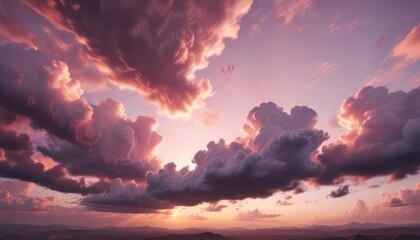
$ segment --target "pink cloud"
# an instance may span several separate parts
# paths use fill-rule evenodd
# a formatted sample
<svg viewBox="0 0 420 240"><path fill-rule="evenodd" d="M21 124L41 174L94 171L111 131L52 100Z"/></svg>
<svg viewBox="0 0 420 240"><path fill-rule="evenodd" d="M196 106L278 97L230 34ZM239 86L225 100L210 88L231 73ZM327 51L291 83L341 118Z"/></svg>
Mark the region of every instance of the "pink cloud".
<svg viewBox="0 0 420 240"><path fill-rule="evenodd" d="M208 208L207 206L204 210L208 211L209 212L217 212L222 211L222 209L227 207L227 205L219 204L217 202L215 203L209 203Z"/></svg>
<svg viewBox="0 0 420 240"><path fill-rule="evenodd" d="M311 84L310 82L310 86L312 86L317 83L321 79L327 75L329 75L341 67L333 63L328 62L324 62L319 65L316 68L313 72L310 78Z"/></svg>
<svg viewBox="0 0 420 240"><path fill-rule="evenodd" d="M216 112L214 112L211 110L207 108L206 108L202 110L201 109L200 115L200 119L204 124L209 126L216 122L218 120L219 116Z"/></svg>
<svg viewBox="0 0 420 240"><path fill-rule="evenodd" d="M383 203L380 205L385 206L393 207L408 206L415 206L420 205L420 183L417 183L414 189L413 190L405 188L397 191L396 192L388 193L384 194L385 199Z"/></svg>
<svg viewBox="0 0 420 240"><path fill-rule="evenodd" d="M13 15L10 10L7 1L2 1L0 4L0 30L1 34L14 42L21 43L25 43L31 48L37 49L43 47L43 46L36 36L28 31Z"/></svg>
<svg viewBox="0 0 420 240"><path fill-rule="evenodd" d="M155 2L97 2L98 6L92 8L91 3L80 3L77 8L70 4L60 1L46 3L42 1L25 1L26 4L45 17L58 28L76 34L80 43L86 47L84 53L89 60L95 62L98 68L111 76L111 81L117 85L135 90L145 95L149 100L158 105L163 112L173 115L188 114L193 108L202 105L203 100L211 95L212 87L208 78L198 81L194 80L194 71L207 67L207 57L221 54L224 48L224 38L236 38L240 27L238 23L240 18L249 11L252 1L226 1L222 0L215 2L181 2L177 4L170 2L161 3ZM116 20L108 23L102 19L112 19ZM89 18L91 21L80 20Z"/></svg>
<svg viewBox="0 0 420 240"><path fill-rule="evenodd" d="M378 48L384 43L386 38L385 36L381 36L375 43L373 46L374 48Z"/></svg>
<svg viewBox="0 0 420 240"><path fill-rule="evenodd" d="M29 196L33 188L33 184L20 181L16 180L12 180L8 181L4 181L0 182L0 210L5 211L47 211L53 208L55 204L53 197L45 197L41 198Z"/></svg>
<svg viewBox="0 0 420 240"><path fill-rule="evenodd" d="M420 24L419 24L413 28L404 39L399 42L394 48L392 51L392 56L398 58L402 58L410 63L413 63L420 59Z"/></svg>
<svg viewBox="0 0 420 240"><path fill-rule="evenodd" d="M263 219L274 218L281 216L283 215L278 214L269 214L260 212L259 208L254 210L252 210L244 212L240 212L234 219L234 220L243 221L254 221Z"/></svg>
<svg viewBox="0 0 420 240"><path fill-rule="evenodd" d="M275 6L276 16L283 19L283 24L286 25L291 23L295 18L299 18L304 16L310 10L312 5L312 1L310 0L275 0L274 2Z"/></svg>
<svg viewBox="0 0 420 240"><path fill-rule="evenodd" d="M353 19L352 21L345 23L332 22L328 27L329 32L334 33L341 33L350 34L357 29L364 25L366 25L369 23L368 20Z"/></svg>
<svg viewBox="0 0 420 240"><path fill-rule="evenodd" d="M191 218L189 219L202 221L204 220L208 220L208 219L201 215L195 214L188 216Z"/></svg>
<svg viewBox="0 0 420 240"><path fill-rule="evenodd" d="M386 61L392 61L392 65L388 68L381 67L377 69L373 76L370 77L366 85L375 85L389 83L395 81L398 77L402 75L407 67L412 64L416 62L420 59L420 24L416 25L418 26L413 27L409 33L400 41L396 44L391 53L391 55L386 58L381 65ZM409 79L409 84L414 80Z"/></svg>

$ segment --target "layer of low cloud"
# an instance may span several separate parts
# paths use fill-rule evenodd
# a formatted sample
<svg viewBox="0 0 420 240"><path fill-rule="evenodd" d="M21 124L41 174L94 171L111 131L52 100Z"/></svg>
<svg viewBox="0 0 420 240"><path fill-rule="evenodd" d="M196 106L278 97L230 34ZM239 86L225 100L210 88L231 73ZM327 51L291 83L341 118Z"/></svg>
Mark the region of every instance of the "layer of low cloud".
<svg viewBox="0 0 420 240"><path fill-rule="evenodd" d="M254 210L252 210L244 212L240 212L234 219L234 220L243 221L253 221L263 219L274 218L282 216L279 214L269 214L260 212L259 208Z"/></svg>
<svg viewBox="0 0 420 240"><path fill-rule="evenodd" d="M45 197L41 198L37 197L30 197L29 195L34 187L33 184L16 180L9 180L5 181L0 181L0 210L5 211L47 211L53 208L55 204L53 197Z"/></svg>

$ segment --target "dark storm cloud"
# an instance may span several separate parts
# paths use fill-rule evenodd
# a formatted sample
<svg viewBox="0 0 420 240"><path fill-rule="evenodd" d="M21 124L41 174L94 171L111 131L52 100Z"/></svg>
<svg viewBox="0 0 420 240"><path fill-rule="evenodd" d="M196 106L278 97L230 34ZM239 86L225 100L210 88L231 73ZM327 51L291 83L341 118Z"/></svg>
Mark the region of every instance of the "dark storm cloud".
<svg viewBox="0 0 420 240"><path fill-rule="evenodd" d="M346 176L351 176L365 178L390 175L394 180L403 179L408 175L417 173L420 165L420 113L420 87L407 92L399 91L390 93L386 87L364 87L356 95L345 100L341 106L340 121L348 130L347 134L342 135L339 141L323 147L319 160L324 168L317 180L322 184L331 184Z"/></svg>
<svg viewBox="0 0 420 240"><path fill-rule="evenodd" d="M342 185L344 186L339 186L338 189L331 191L331 193L326 196L328 197L335 198L339 198L345 196L349 194L349 185Z"/></svg>
<svg viewBox="0 0 420 240"><path fill-rule="evenodd" d="M56 191L71 193L79 193L84 195L94 193L101 193L109 187L109 182L101 180L88 186L84 178L77 180L67 177L64 166L59 164L49 169L46 168L42 163L38 162L33 158L34 150L33 146L28 135L24 134L18 134L14 131L6 130L0 128L0 176L3 177L19 179L19 180L36 183Z"/></svg>
<svg viewBox="0 0 420 240"><path fill-rule="evenodd" d="M224 47L223 38L235 38L239 29L238 20L250 9L251 1L228 1L224 0L208 1L92 1L46 1L26 0L25 3L60 28L76 34L80 42L86 46L86 53L89 59L97 62L101 69L111 73L114 77L113 81L119 85L129 87L143 93L152 101L156 103L164 110L172 114L188 112L196 105L211 94L211 86L209 80L194 81L194 71L206 67L208 57L220 54Z"/></svg>
<svg viewBox="0 0 420 240"><path fill-rule="evenodd" d="M47 156L65 165L70 173L74 175L85 175L109 178L109 179L118 178L125 180L129 180L144 181L146 172L149 171L157 171L160 167L160 163L154 154L154 149L162 142L162 137L154 130L156 126L157 122L154 118L143 116L138 116L136 121L132 121L126 117L121 103L111 99L106 99L97 106L93 106L92 127L99 135L98 139L93 145L88 147L72 144L55 138L49 146L38 147L38 150Z"/></svg>

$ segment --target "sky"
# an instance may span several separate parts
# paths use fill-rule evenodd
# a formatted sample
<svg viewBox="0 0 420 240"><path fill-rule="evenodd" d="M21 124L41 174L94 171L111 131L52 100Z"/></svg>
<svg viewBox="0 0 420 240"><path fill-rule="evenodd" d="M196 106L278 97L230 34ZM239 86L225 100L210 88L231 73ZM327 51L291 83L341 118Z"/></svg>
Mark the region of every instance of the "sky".
<svg viewBox="0 0 420 240"><path fill-rule="evenodd" d="M104 0L82 1L0 0L0 212L0 223L61 224L72 226L151 226L172 228L205 227L223 228L232 227L261 228L270 227L343 224L351 221L396 224L419 223L420 209L420 60L420 2L408 0L331 1L303 0L234 0L114 1Z"/></svg>

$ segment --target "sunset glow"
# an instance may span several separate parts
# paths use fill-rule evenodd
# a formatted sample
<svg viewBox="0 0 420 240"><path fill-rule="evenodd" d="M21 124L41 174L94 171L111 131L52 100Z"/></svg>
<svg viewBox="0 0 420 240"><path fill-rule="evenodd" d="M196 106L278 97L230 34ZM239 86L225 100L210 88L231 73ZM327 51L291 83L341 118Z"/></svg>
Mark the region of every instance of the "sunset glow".
<svg viewBox="0 0 420 240"><path fill-rule="evenodd" d="M0 0L0 224L22 224L100 227L138 227L145 226L176 229L197 228L215 229L297 227L346 224L350 222L394 224L420 224L420 31L420 1L398 0L341 1L337 0L163 0L122 1L96 0L87 1L69 0Z"/></svg>

